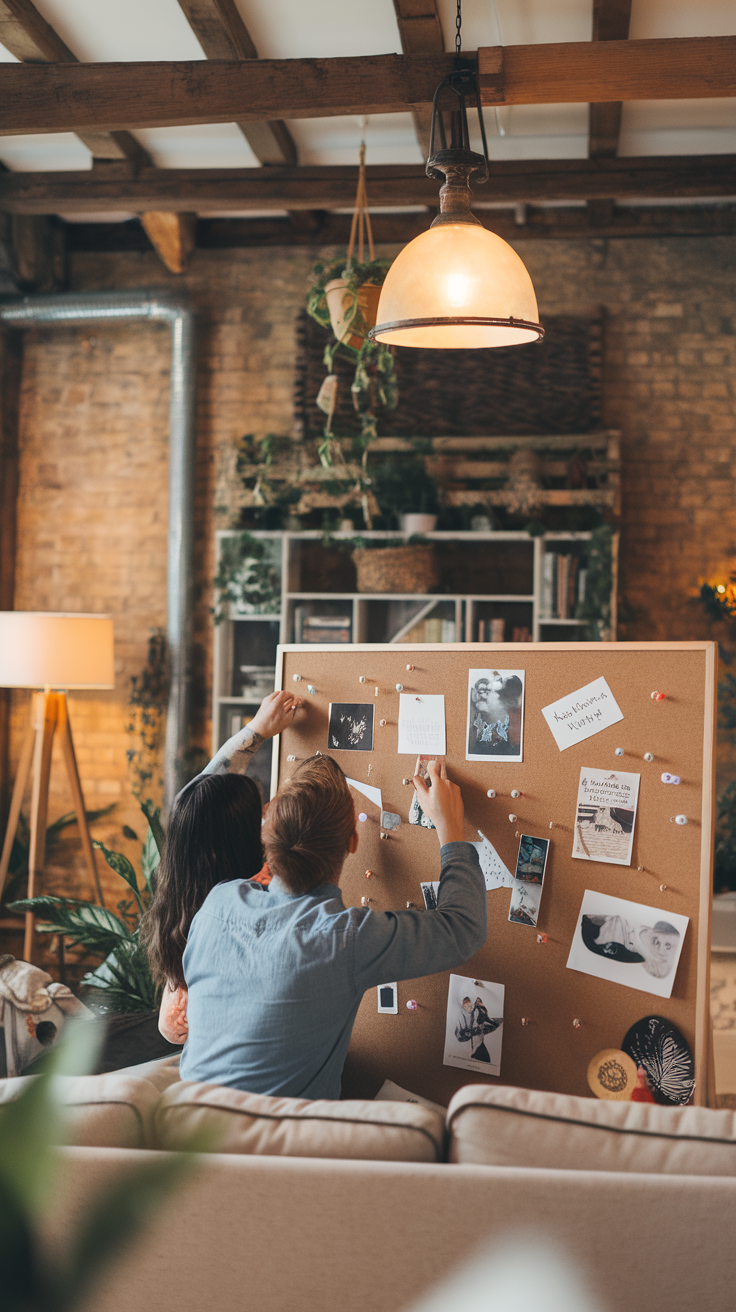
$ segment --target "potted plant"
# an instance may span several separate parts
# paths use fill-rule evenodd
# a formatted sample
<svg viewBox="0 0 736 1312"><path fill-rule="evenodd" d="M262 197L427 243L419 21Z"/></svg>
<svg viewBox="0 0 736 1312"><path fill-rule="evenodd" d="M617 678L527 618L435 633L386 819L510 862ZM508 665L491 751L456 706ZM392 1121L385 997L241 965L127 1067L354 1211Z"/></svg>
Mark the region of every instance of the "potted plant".
<svg viewBox="0 0 736 1312"><path fill-rule="evenodd" d="M435 530L439 506L439 488L436 480L428 471L422 456L418 454L404 459L396 458L384 460L372 466L370 473L372 488L383 517L391 522L388 527L394 527L397 523L407 536L429 532Z"/></svg>
<svg viewBox="0 0 736 1312"><path fill-rule="evenodd" d="M313 267L311 284L307 298L306 309L312 318L334 334L336 347L341 345L355 352L360 351L368 331L375 325L380 291L391 261L374 259L362 263L342 258L328 262L319 261ZM326 363L331 367L331 358Z"/></svg>

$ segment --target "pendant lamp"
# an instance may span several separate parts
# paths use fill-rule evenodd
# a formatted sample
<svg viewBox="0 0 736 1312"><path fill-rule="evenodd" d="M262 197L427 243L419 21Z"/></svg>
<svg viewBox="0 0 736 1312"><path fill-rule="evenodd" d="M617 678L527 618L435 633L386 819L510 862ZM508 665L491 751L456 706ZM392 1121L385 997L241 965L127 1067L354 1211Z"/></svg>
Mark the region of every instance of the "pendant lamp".
<svg viewBox="0 0 736 1312"><path fill-rule="evenodd" d="M440 83L434 95L427 176L445 180L440 192L440 211L428 231L411 241L397 256L383 283L375 326L368 334L370 339L396 345L440 349L464 349L498 347L542 340L543 335L532 281L520 257L509 244L483 226L471 211L470 175L478 173L480 183L488 180L488 157L477 76L473 68L460 66ZM466 102L469 96L476 99L484 154L470 150ZM436 134L442 144L435 150Z"/></svg>

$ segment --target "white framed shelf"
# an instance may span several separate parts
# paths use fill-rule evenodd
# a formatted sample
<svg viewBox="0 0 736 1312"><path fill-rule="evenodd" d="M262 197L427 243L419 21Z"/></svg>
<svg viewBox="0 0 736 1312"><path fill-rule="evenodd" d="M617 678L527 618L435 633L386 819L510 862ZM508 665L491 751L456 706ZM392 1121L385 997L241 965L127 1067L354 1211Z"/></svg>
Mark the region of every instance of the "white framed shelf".
<svg viewBox="0 0 736 1312"><path fill-rule="evenodd" d="M289 531L252 531L250 537L273 544L271 564L281 583L280 595L268 614L249 613L249 608L232 608L229 618L215 626L212 715L213 753L226 739L237 709L257 706L257 700L241 693L240 665L275 666L276 645L300 640L295 634L299 607L303 618L343 618L352 643L399 643L403 641L442 641L439 636L417 636L423 624L436 620L432 635L444 630L446 641L477 641L481 622L503 618L507 634L528 632L530 641L541 641L542 631L555 630L561 635L583 628L584 621L545 615L544 562L548 553L560 554L567 543L581 559L592 534L582 531L556 531L532 538L523 530L435 532L424 535L446 549L438 553L444 590L431 593L363 593L356 591L354 568L347 552L338 547L356 537L378 543L399 538L403 535L381 530L332 534L326 546L320 530ZM612 597L612 636L615 640L616 540L614 536L614 585ZM218 563L223 539L239 535L239 531L218 531L216 548ZM485 574L490 587L484 590ZM304 586L313 580L315 588Z"/></svg>

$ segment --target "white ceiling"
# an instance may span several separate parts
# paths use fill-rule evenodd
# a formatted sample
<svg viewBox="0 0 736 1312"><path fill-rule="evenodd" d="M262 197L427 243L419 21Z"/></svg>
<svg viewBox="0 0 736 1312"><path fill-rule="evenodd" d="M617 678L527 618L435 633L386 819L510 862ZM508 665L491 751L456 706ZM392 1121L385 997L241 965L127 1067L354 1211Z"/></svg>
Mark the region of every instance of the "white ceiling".
<svg viewBox="0 0 736 1312"><path fill-rule="evenodd" d="M262 58L349 56L400 51L400 38L391 0L235 0ZM205 57L176 0L33 0L37 8L81 61L191 60ZM736 99L625 103L619 153L623 155L736 153ZM589 40L592 26L592 0L463 0L463 42L468 50L487 45ZM490 156L497 159L578 158L587 156L587 105L521 106L484 111ZM258 163L236 125L197 125L140 131L135 134L160 167L254 167ZM630 36L635 37L736 35L736 0L633 0ZM65 133L0 138L0 159L10 170L33 171L91 168L91 155L75 136ZM354 164L364 127L358 117L292 120L289 124L303 164ZM410 114L373 115L365 129L368 163L419 163L421 159ZM438 0L446 48L454 46L455 0ZM0 61L15 59L0 46Z"/></svg>

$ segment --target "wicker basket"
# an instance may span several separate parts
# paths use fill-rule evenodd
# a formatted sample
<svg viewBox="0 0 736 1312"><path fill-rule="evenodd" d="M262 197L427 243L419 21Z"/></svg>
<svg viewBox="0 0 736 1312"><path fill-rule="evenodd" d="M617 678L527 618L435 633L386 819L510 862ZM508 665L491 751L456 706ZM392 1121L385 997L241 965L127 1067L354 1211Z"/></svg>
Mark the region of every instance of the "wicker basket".
<svg viewBox="0 0 736 1312"><path fill-rule="evenodd" d="M419 594L435 592L438 582L438 575L434 544L430 543L371 549L363 548L357 549L351 554L357 570L357 588L360 593L406 593Z"/></svg>

